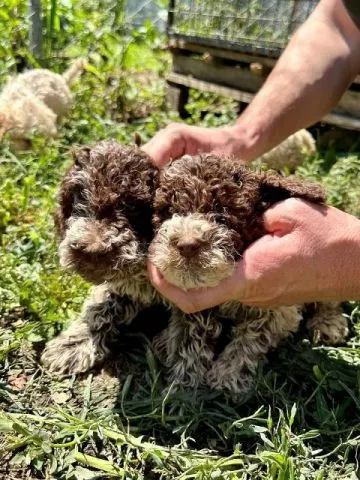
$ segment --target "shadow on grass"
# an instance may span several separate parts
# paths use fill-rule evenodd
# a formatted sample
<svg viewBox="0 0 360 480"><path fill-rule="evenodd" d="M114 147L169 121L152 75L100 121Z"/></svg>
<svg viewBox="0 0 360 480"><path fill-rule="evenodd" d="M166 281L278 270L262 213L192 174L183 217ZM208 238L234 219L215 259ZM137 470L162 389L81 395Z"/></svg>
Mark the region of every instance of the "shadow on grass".
<svg viewBox="0 0 360 480"><path fill-rule="evenodd" d="M293 340L270 354L260 367L252 391L242 397L204 388L196 389L174 389L167 384L161 369L144 339L130 334L131 342L137 338L138 342L131 355L127 356L128 363L124 362L124 356L118 357L121 367L117 369L118 374L125 364L129 370L123 369L117 396L112 410L118 414L122 424L135 433L152 437L158 443L164 445L175 445L182 444L195 449L207 448L215 449L223 454L231 454L239 443L243 452L249 454L254 453L263 439L261 435L266 431L269 436L280 427L281 419L285 419L295 437L310 431L311 449L321 449L323 454L328 454L342 444L360 433L360 367L351 361L348 348L338 348L314 347L300 332ZM355 441L353 448L346 452L350 455L355 455L357 446ZM114 375L114 366L119 365L113 357L110 375ZM290 421L291 413L296 403L296 416ZM345 356L338 353L345 352Z"/></svg>
<svg viewBox="0 0 360 480"><path fill-rule="evenodd" d="M221 455L232 455L237 447L246 455L258 454L259 450L282 451L282 442L289 442L288 451L296 457L307 447L310 451L321 450L321 455L329 455L329 459L340 454L355 464L360 427L360 356L356 350L349 347L329 348L311 345L302 332L268 356L260 367L252 390L244 398L203 388L197 390L185 389L176 390L167 384L164 372L151 351L149 339L166 325L167 315L163 310L151 308L151 312L147 311L123 334L122 341L113 346L113 356L99 369L90 374L64 379L56 379L39 369L38 360L39 351L30 343L22 342L21 347L9 353L7 363L0 367L0 375L7 379L0 387L0 407L8 412L21 413L46 412L62 409L69 414L99 421L111 416L123 431L153 439L157 445L181 445L187 448L216 450ZM26 388L18 388L16 375L25 376Z"/></svg>

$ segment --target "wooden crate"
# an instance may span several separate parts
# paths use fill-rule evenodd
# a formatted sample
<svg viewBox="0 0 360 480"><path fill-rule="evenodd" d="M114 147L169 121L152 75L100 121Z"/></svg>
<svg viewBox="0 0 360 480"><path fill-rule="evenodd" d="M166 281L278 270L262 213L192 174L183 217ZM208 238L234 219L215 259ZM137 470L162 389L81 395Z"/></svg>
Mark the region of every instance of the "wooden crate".
<svg viewBox="0 0 360 480"><path fill-rule="evenodd" d="M249 103L260 88L271 71L292 34L316 6L318 0L257 0L259 7L254 11L254 2L228 0L220 5L224 11L224 20L220 19L217 10L212 14L209 6L212 0L190 0L182 1L170 0L169 5L168 30L168 46L172 54L173 62L172 71L167 78L169 103L183 117L187 116L186 107L190 88L230 97L239 103L239 112ZM360 76L353 83L344 94L335 108L322 119L323 122L354 130L360 130ZM232 21L232 35L214 27L213 19L225 25ZM252 25L255 20L262 23L262 28L254 32L248 25ZM266 29L267 25L278 28L282 32L278 39L272 30ZM234 25L238 19L242 26L234 33ZM184 19L188 22L184 31L183 23ZM283 13L277 16L277 9ZM233 9L237 4L238 12ZM207 25L206 32L203 25Z"/></svg>

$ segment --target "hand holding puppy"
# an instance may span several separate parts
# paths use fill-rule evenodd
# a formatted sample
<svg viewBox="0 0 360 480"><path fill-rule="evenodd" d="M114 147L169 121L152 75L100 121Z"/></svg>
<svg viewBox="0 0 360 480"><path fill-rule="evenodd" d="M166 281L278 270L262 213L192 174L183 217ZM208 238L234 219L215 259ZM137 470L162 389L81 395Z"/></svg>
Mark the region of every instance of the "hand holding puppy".
<svg viewBox="0 0 360 480"><path fill-rule="evenodd" d="M233 274L214 287L184 291L166 282L150 262L148 268L149 277L154 287L186 313L196 312L232 300L237 300L249 305L264 307L295 304L314 301L355 299L360 297L360 282L358 274L360 263L360 221L354 217L332 207L315 205L299 199L292 198L276 204L264 213L264 223L267 234L255 242L246 249L242 259L237 265Z"/></svg>

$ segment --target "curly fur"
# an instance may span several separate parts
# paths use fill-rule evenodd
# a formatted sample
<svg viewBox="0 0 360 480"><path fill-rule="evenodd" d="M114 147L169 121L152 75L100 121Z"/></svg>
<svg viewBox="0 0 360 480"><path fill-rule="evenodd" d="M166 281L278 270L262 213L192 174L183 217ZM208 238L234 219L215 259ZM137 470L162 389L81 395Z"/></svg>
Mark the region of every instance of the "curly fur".
<svg viewBox="0 0 360 480"><path fill-rule="evenodd" d="M152 259L169 282L185 290L205 285L209 287L217 285L219 281L232 274L234 262L238 257L233 240L234 235L230 234L225 226L217 225L210 215L209 220L198 214L189 214L185 216L174 214L170 221L166 221L162 224L152 245ZM190 261L188 257L183 255L178 246L181 239L184 239L184 245L186 249L186 239L191 239L199 243L199 254L191 259L191 268L187 268Z"/></svg>
<svg viewBox="0 0 360 480"><path fill-rule="evenodd" d="M274 172L256 173L245 166L228 159L220 158L214 155L200 155L195 157L184 156L166 169L162 176L160 185L155 197L155 206L154 224L157 229L157 234L151 246L151 259L167 280L183 289L214 286L231 273L235 262L239 260L245 248L265 233L262 217L265 210L278 201L294 196L316 202L325 201L325 193L319 185L306 184L292 177L282 177ZM195 255L184 255L183 249L187 245L196 250Z"/></svg>
<svg viewBox="0 0 360 480"><path fill-rule="evenodd" d="M316 151L316 146L315 141L311 133L304 129L303 129L296 132L270 151L264 154L256 160L255 164L264 164L268 167L273 169L280 170L286 168L290 171L293 171L302 164L306 156L313 155Z"/></svg>
<svg viewBox="0 0 360 480"><path fill-rule="evenodd" d="M83 147L74 151L74 164L65 176L61 185L60 206L55 220L61 237L60 250L60 258L62 265L79 273L86 279L95 283L128 281L146 269L146 261L147 247L153 236L152 221L152 208L153 198L158 182L158 172L147 155L137 148L121 146L116 141L104 141L91 148Z"/></svg>
<svg viewBox="0 0 360 480"><path fill-rule="evenodd" d="M105 359L125 326L133 322L138 313L149 305L162 304L170 309L170 318L167 326L153 340L154 348L168 370L170 382L191 386L206 384L213 388L225 388L235 392L243 392L248 389L260 359L298 328L302 315L302 308L295 306L264 310L247 307L238 302L231 302L197 314L187 315L172 306L153 289L146 276L146 257L149 249L152 260L167 279L185 289L216 284L231 273L235 263L248 245L264 233L262 214L272 203L294 196L321 203L326 197L320 186L307 184L291 177L285 178L273 172L257 173L238 163L212 155L186 156L173 162L161 175L153 166L149 157L137 147L124 147L113 141L106 141L92 147L83 147L74 151L74 164L65 176L61 186L59 210L56 219L61 240L60 253L61 263L96 284L78 320L59 336L49 342L42 356L43 364L52 371L64 374L86 371ZM319 305L308 326L318 331L324 341L340 341L346 333L346 324L336 305L323 307Z"/></svg>
<svg viewBox="0 0 360 480"><path fill-rule="evenodd" d="M150 247L150 257L166 280L184 289L208 287L218 284L224 277L230 274L246 247L265 233L262 219L264 211L276 202L291 197L302 198L315 203L325 202L325 193L320 185L304 183L293 177L283 177L271 171L258 173L229 159L208 155L186 156L174 162L163 173L155 197L154 207L155 211L154 220L156 235ZM297 330L302 316L302 307L293 306L270 309L249 308L236 301L195 315L173 314L168 328L163 331L155 341L155 346L169 369L171 380L191 385L205 383L214 388L226 388L236 392L243 392L248 388L259 361L268 351ZM346 323L337 304L319 304L308 324L309 329L317 330L321 340L331 343L341 342L347 332ZM216 354L216 346L222 334L224 319L231 325L224 348Z"/></svg>
<svg viewBox="0 0 360 480"><path fill-rule="evenodd" d="M72 101L72 97L69 87L73 81L82 71L86 62L82 59L78 59L62 76L45 69L35 69L24 73L10 79L3 89L0 96L0 140L7 132L15 149L21 149L28 148L29 144L28 135L35 132L46 137L55 137L57 133L57 122L69 111Z"/></svg>
<svg viewBox="0 0 360 480"><path fill-rule="evenodd" d="M41 360L50 370L63 374L86 371L105 358L109 352L109 346L119 335L120 327L131 323L141 309L160 302L160 298L149 282L146 273L146 259L148 246L153 237L152 216L152 205L159 178L158 170L153 166L149 157L137 147L120 146L116 141L105 141L93 146L84 146L73 150L74 162L64 177L61 185L58 210L55 219L58 232L61 240L59 250L61 264L97 285L85 305L79 319L58 337L48 343Z"/></svg>

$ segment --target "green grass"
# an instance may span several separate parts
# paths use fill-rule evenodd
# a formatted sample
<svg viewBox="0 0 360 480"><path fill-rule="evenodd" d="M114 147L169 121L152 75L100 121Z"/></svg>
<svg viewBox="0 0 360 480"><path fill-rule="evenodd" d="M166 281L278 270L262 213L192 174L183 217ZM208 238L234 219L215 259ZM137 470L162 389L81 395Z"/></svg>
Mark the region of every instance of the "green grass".
<svg viewBox="0 0 360 480"><path fill-rule="evenodd" d="M345 346L329 348L311 344L303 331L272 355L260 366L255 388L243 399L208 390L175 392L165 383L162 370L147 345L138 341L131 352L121 352L113 360L114 365L122 365L121 375L115 377L109 365L92 374L60 380L49 376L38 362L44 343L77 316L89 286L79 278L65 273L59 268L52 216L59 181L70 160L68 152L72 145L112 138L131 144L136 130L147 140L160 128L177 117L164 106L164 74L169 64L169 57L160 48L162 40L149 25L137 32L125 32L113 22L121 16L112 2L98 2L90 9L85 2L77 2L77 9L64 2L49 2L49 20L45 27L46 45L44 64L59 72L66 68L69 56L88 55L91 64L82 79L74 85L74 108L60 129L59 139L51 142L35 138L32 152L15 155L3 143L0 153L0 478L9 479L161 479L275 479L355 479L358 466L358 448L360 433L360 304L350 303L344 305L352 331ZM360 216L359 155L328 150L307 161L298 174L325 184L334 205ZM25 3L12 1L11 9L16 12L0 28L2 82L6 72L14 72L18 53L33 62L27 52L26 26L17 16L25 12ZM189 123L213 126L227 123L235 119L234 107L230 101L192 92ZM0 2L0 17L10 12L10 2Z"/></svg>

